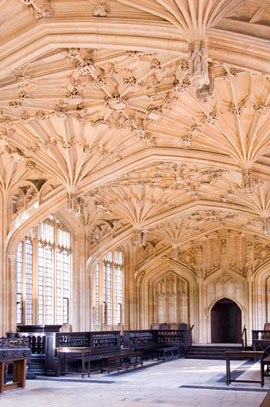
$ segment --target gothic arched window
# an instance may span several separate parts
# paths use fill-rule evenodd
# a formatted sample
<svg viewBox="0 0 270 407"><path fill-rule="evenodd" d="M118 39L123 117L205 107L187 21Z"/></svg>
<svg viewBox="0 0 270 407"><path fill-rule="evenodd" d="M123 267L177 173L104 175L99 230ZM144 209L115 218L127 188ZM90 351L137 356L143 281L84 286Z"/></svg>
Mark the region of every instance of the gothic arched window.
<svg viewBox="0 0 270 407"><path fill-rule="evenodd" d="M122 311L123 303L123 274L124 270L123 251L119 250L110 251L97 263L95 271L95 284L94 317L94 321L96 325L115 325L122 324L123 310Z"/></svg>
<svg viewBox="0 0 270 407"><path fill-rule="evenodd" d="M16 267L17 277L17 324L69 324L70 292L71 264L71 235L61 223L56 218L51 216L31 231L19 244L17 250L17 263Z"/></svg>

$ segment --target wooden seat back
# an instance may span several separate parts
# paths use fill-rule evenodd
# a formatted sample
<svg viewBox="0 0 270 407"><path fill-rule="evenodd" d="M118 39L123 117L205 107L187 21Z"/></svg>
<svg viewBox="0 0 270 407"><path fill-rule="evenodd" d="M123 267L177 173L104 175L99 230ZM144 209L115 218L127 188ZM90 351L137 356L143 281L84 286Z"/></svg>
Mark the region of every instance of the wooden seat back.
<svg viewBox="0 0 270 407"><path fill-rule="evenodd" d="M56 333L56 347L70 347L70 348L83 346L84 347L89 347L91 350L91 355L117 351L121 348L121 338L120 331L89 331L85 332L74 332Z"/></svg>
<svg viewBox="0 0 270 407"><path fill-rule="evenodd" d="M134 349L145 349L147 348L156 346L156 331L154 330L130 330L128 331L124 331L123 338L125 348L126 347Z"/></svg>
<svg viewBox="0 0 270 407"><path fill-rule="evenodd" d="M269 332L264 332L262 336L262 339L270 339L270 328L270 323L265 323L264 326L264 331L269 331Z"/></svg>
<svg viewBox="0 0 270 407"><path fill-rule="evenodd" d="M170 329L170 325L167 323L163 323L161 324L160 325L160 330L169 330Z"/></svg>

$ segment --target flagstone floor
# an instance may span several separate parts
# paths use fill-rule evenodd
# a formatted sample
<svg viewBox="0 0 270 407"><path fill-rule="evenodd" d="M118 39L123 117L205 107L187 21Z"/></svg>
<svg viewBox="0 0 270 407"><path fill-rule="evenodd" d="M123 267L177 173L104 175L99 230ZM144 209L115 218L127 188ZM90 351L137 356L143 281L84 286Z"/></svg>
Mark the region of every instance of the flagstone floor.
<svg viewBox="0 0 270 407"><path fill-rule="evenodd" d="M0 396L0 407L84 407L139 407L143 406L164 407L259 407L266 394L270 389L270 376L267 380L263 389L258 383L232 383L226 387L225 376L225 361L207 360L178 359L166 362L146 362L143 367L123 372L107 374L94 374L89 378L82 379L80 375L71 374L59 377L40 377L34 380L27 380L26 388L6 391ZM233 374L239 378L259 380L260 372L259 363L242 361L231 361Z"/></svg>

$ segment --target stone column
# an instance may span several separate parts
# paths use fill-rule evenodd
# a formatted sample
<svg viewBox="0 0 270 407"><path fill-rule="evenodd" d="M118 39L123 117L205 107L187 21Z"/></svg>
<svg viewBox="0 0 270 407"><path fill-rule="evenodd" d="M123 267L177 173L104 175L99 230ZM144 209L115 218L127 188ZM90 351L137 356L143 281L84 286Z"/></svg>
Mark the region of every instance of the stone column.
<svg viewBox="0 0 270 407"><path fill-rule="evenodd" d="M252 241L248 240L247 242L246 240L246 272L248 291L247 295L248 299L247 310L245 317L245 323L247 330L248 341L249 340L251 340L251 330L256 328L254 322L255 310L254 308L255 306L254 300L255 302L254 284L253 261L253 246ZM261 297L259 300L261 301Z"/></svg>
<svg viewBox="0 0 270 407"><path fill-rule="evenodd" d="M203 311L203 303L202 286L204 278L204 274L203 253L203 247L201 243L197 248L196 264L197 272L197 276L196 280L198 285L198 305L197 320L198 326L197 333L198 337L197 339L199 343L202 343L203 333L203 326L204 322Z"/></svg>
<svg viewBox="0 0 270 407"><path fill-rule="evenodd" d="M202 277L198 277L196 280L198 285L198 320L197 318L198 326L198 342L201 343L203 342L203 326L205 323L204 319L203 306L203 295L202 291L203 279Z"/></svg>
<svg viewBox="0 0 270 407"><path fill-rule="evenodd" d="M16 254L10 254L8 257L8 278L9 290L8 301L9 305L8 309L9 313L8 319L9 323L9 331L12 332L16 332L16 308L17 300L16 291L17 293L16 286Z"/></svg>
<svg viewBox="0 0 270 407"><path fill-rule="evenodd" d="M247 334L247 338L249 342L251 339L251 330L254 329L255 329L253 324L254 324L253 320L254 316L253 304L254 298L253 299L254 280L254 276L248 276L247 280L248 284L248 307L247 314L248 318L246 320Z"/></svg>
<svg viewBox="0 0 270 407"><path fill-rule="evenodd" d="M125 254L126 252L125 261L125 273L124 282L125 286L124 291L124 325L125 329L136 329L136 293L136 288L134 280L135 268L135 250L134 245L132 245L130 241L129 243L125 248Z"/></svg>
<svg viewBox="0 0 270 407"><path fill-rule="evenodd" d="M136 300L136 328L134 329L140 329L141 327L141 305L140 307L141 299L141 284L138 282L136 285L135 302Z"/></svg>

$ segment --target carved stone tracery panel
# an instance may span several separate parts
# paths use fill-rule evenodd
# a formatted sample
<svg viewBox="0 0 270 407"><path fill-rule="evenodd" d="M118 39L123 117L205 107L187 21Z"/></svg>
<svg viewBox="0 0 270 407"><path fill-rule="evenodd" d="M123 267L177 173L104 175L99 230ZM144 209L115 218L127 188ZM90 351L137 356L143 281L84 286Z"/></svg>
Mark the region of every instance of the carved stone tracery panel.
<svg viewBox="0 0 270 407"><path fill-rule="evenodd" d="M187 323L188 319L188 286L187 281L182 278L176 274L172 272L167 272L162 278L155 282L154 289L154 295L155 299L154 306L154 321L160 323L165 322L169 323L178 322L180 323L183 322Z"/></svg>
<svg viewBox="0 0 270 407"><path fill-rule="evenodd" d="M222 270L221 272L217 272L217 276L209 281L205 283L205 297L206 309L209 310L212 305L217 301L222 298L229 298L237 302L237 304L240 304L243 309L245 305L245 296L246 290L244 278L238 277L235 273L231 273L226 270Z"/></svg>

